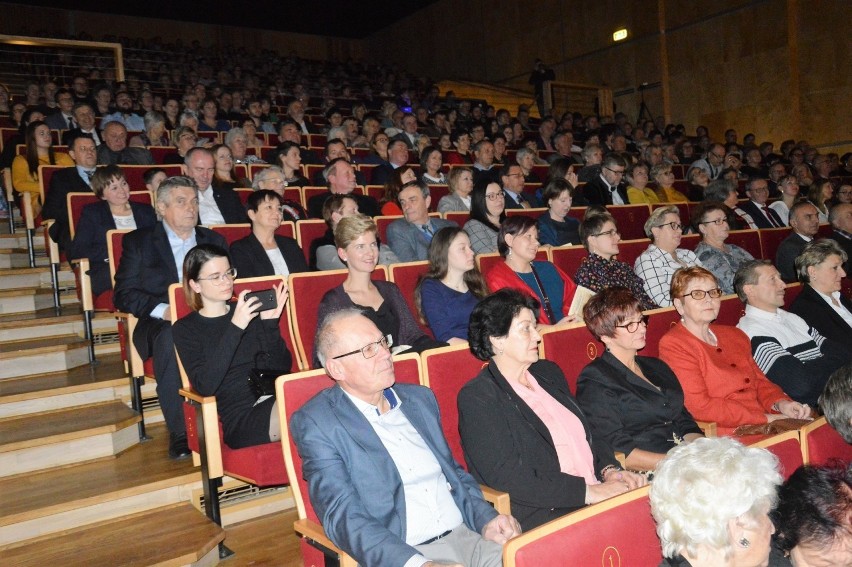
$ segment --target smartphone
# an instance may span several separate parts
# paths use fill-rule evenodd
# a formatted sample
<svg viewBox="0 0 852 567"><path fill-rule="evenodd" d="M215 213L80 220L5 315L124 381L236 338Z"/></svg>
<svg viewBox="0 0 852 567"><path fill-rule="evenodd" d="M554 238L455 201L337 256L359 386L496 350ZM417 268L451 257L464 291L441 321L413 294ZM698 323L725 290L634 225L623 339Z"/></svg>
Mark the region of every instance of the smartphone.
<svg viewBox="0 0 852 567"><path fill-rule="evenodd" d="M275 309L277 306L277 301L276 294L274 289L267 289L246 294L245 301L249 302L251 298L258 298L260 301L260 307L254 311L259 312Z"/></svg>

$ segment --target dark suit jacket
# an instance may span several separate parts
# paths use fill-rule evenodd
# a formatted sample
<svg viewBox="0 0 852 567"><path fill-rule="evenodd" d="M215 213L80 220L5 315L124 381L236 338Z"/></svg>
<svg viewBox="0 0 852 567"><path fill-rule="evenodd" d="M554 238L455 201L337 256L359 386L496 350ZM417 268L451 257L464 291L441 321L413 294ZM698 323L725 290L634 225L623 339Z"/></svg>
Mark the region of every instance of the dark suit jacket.
<svg viewBox="0 0 852 567"><path fill-rule="evenodd" d="M112 152L104 142L98 148L97 154L98 158L98 165L107 165L111 164L120 165L154 165L154 160L150 151L144 148L136 147L127 147L119 152Z"/></svg>
<svg viewBox="0 0 852 567"><path fill-rule="evenodd" d="M477 481L498 490L509 492L512 502L512 513L525 531L583 506L586 490L585 478L562 473L552 438L545 424L516 393L493 361L462 388L458 395L459 429L468 469ZM616 464L613 451L602 438L593 437L587 419L569 390L565 377L557 365L549 361L541 360L530 366L529 370L543 389L578 417L586 432L586 440L592 450L596 474L609 464Z"/></svg>
<svg viewBox="0 0 852 567"><path fill-rule="evenodd" d="M387 227L387 236L388 244L401 262L407 262L427 259L430 242L420 228L403 218L394 221ZM429 218L435 234L443 228L459 226L453 221L437 218Z"/></svg>
<svg viewBox="0 0 852 567"><path fill-rule="evenodd" d="M852 335L852 329L846 322L811 286L806 284L791 305L789 311L801 317L810 326L817 330L821 335L843 347L852 355L852 343L850 339ZM840 302L847 310L852 311L852 302L841 293Z"/></svg>
<svg viewBox="0 0 852 567"><path fill-rule="evenodd" d="M46 117L44 121L48 125L50 129L55 130L64 130L68 129L68 123L66 117L59 111L51 114Z"/></svg>
<svg viewBox="0 0 852 567"><path fill-rule="evenodd" d="M68 254L70 259L88 258L90 263L90 274L94 296L112 288L108 259L108 250L106 238L106 231L117 228L106 200L88 205L83 209L76 234ZM151 206L130 201L130 205L138 230L153 227L157 222L156 214Z"/></svg>
<svg viewBox="0 0 852 567"><path fill-rule="evenodd" d="M92 189L80 176L76 167L69 167L55 172L52 176L48 187L42 212L42 218L55 220L49 231L52 239L57 242L62 250L67 250L71 247L70 229L68 222L67 195L73 192L91 193Z"/></svg>
<svg viewBox="0 0 852 567"><path fill-rule="evenodd" d="M381 211L379 206L376 200L368 195L363 195L359 193L351 193L357 202L359 212L372 217L380 215ZM308 201L308 214L311 218L322 219L322 209L325 202L332 193L328 193L323 193L312 196Z"/></svg>
<svg viewBox="0 0 852 567"><path fill-rule="evenodd" d="M600 176L599 174L586 183L583 189L583 194L589 205L613 205L612 198L609 188ZM625 185L621 184L616 188L619 194L625 204L629 204Z"/></svg>
<svg viewBox="0 0 852 567"><path fill-rule="evenodd" d="M773 225L769 222L761 210L753 201L750 200L740 204L739 207L750 215L759 229L782 227L786 226L783 221L773 209L767 207L769 215L777 224Z"/></svg>
<svg viewBox="0 0 852 567"><path fill-rule="evenodd" d="M807 243L801 236L794 232L780 243L776 252L775 265L784 281L789 283L798 281L795 268L795 260L803 251Z"/></svg>
<svg viewBox="0 0 852 567"><path fill-rule="evenodd" d="M684 393L677 378L669 366L659 359L639 356L636 360L645 375L658 389L636 375L608 352L587 365L580 374L577 387L577 399L588 419L594 434L607 440L612 449L628 455L635 449L659 453L665 453L675 446L673 434L682 437L690 433L703 433L684 405Z"/></svg>
<svg viewBox="0 0 852 567"><path fill-rule="evenodd" d="M117 309L135 315L139 320L133 339L134 343L143 359L149 358L148 332L157 320L150 317L151 311L161 303L169 303L168 289L171 284L179 281L178 272L165 229L161 221L151 227L132 231L123 237L123 249L115 280L114 303ZM215 244L227 250L227 243L222 236L204 227L196 227L196 244Z"/></svg>
<svg viewBox="0 0 852 567"><path fill-rule="evenodd" d="M62 138L62 145L69 145L72 140L81 134L82 134L82 130L78 127L73 129L67 130L63 133ZM98 142L103 143L103 138L102 131L96 127L95 130L98 136Z"/></svg>
<svg viewBox="0 0 852 567"><path fill-rule="evenodd" d="M395 168L388 161L373 168L371 180L371 185L383 185L388 182L392 178Z"/></svg>
<svg viewBox="0 0 852 567"><path fill-rule="evenodd" d="M224 219L227 224L234 224L247 223L248 221L246 210L237 194L232 187L214 181L211 187L215 201ZM201 223L201 219L199 215L199 223Z"/></svg>
<svg viewBox="0 0 852 567"><path fill-rule="evenodd" d="M852 238L850 238L841 234L835 229L830 237L836 241L847 254L847 260L843 265L844 270L847 274L847 277L852 277Z"/></svg>
<svg viewBox="0 0 852 567"><path fill-rule="evenodd" d="M405 543L406 513L403 485L396 466L373 428L338 385L318 393L291 417L290 428L303 460L303 474L308 484L311 501L329 538L361 564L373 567L398 567L419 552ZM453 458L442 432L437 402L430 389L415 385L397 384L393 388L402 403L399 407L436 457L467 527L477 533L498 514L483 500L479 486Z"/></svg>
<svg viewBox="0 0 852 567"><path fill-rule="evenodd" d="M274 275L274 268L262 245L253 233L248 236L232 243L230 250L231 260L238 273L238 277L242 278L268 276ZM275 234L275 240L281 252L290 273L306 272L308 269L303 252L294 239Z"/></svg>

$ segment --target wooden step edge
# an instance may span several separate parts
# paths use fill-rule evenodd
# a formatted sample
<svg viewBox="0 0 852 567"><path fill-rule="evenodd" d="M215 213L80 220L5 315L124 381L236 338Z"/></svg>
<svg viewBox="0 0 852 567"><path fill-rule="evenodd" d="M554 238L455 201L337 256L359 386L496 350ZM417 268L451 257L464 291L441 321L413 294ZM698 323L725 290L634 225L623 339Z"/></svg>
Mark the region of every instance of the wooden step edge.
<svg viewBox="0 0 852 567"><path fill-rule="evenodd" d="M120 500L147 493L179 486L201 483L201 471L199 467L190 471L157 481L148 483L142 483L134 486L79 499L60 502L51 505L7 515L0 508L0 527L11 525L22 522L30 521L83 508ZM66 465L60 468L66 469L91 464L91 462ZM49 474L59 469L51 469L42 472ZM29 476L40 473L28 473ZM137 449L134 447L129 450Z"/></svg>
<svg viewBox="0 0 852 567"><path fill-rule="evenodd" d="M128 515L11 544L0 549L4 556L13 564L24 567L67 561L69 551L74 549L74 561L83 564L101 564L105 561L128 566L157 565L162 567L195 564L211 552L226 536L226 531L190 505L182 503Z"/></svg>
<svg viewBox="0 0 852 567"><path fill-rule="evenodd" d="M5 360L23 357L28 357L36 355L67 351L72 349L88 347L88 343L84 338L74 334L65 334L47 338L29 338L2 342L3 347L9 347L5 352L0 352L0 360ZM38 345L46 341L55 341L55 344L45 345ZM33 347L26 346L27 343L32 343ZM19 346L22 348L15 348Z"/></svg>
<svg viewBox="0 0 852 567"><path fill-rule="evenodd" d="M16 394L4 394L0 393L0 405L28 401L43 398L64 395L70 395L104 389L114 390L116 388L128 387L128 376L113 378L108 378L101 381L70 385L66 386L60 386L37 390L33 390ZM25 377L26 380L37 380L37 378ZM7 379L4 381L16 380L18 379Z"/></svg>
<svg viewBox="0 0 852 567"><path fill-rule="evenodd" d="M7 276L20 275L35 274L50 273L50 267L26 267L24 268L8 268L0 269L0 277ZM2 253L2 249L0 249L0 253Z"/></svg>
<svg viewBox="0 0 852 567"><path fill-rule="evenodd" d="M20 288L12 288L0 290L0 298L33 296L39 294L49 293L53 292L48 288L43 288L39 287Z"/></svg>

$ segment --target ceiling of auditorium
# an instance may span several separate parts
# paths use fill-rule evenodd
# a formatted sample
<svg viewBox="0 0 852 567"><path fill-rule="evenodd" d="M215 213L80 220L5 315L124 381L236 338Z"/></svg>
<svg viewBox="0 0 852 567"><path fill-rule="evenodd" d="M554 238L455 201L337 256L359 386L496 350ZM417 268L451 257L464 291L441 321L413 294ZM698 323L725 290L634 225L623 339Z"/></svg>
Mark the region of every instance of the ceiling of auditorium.
<svg viewBox="0 0 852 567"><path fill-rule="evenodd" d="M435 2L436 0L258 0L223 2L189 2L155 0L116 2L105 2L101 0L52 1L28 0L27 4L85 11L171 19L191 22L217 24L348 38L363 38Z"/></svg>

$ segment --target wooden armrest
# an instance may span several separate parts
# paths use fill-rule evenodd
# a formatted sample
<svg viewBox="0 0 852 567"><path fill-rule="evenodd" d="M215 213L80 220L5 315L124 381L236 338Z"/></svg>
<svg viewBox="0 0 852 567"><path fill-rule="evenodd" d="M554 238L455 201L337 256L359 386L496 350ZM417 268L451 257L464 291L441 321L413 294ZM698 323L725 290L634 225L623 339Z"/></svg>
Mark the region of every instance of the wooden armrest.
<svg viewBox="0 0 852 567"><path fill-rule="evenodd" d="M59 244L50 237L50 227L55 223L55 219L42 220L41 226L43 226L45 230L44 234L46 239L48 250L47 249L51 264L60 264L60 255L58 245Z"/></svg>
<svg viewBox="0 0 852 567"><path fill-rule="evenodd" d="M12 182L11 168L2 168L2 175L7 201L10 205L10 215L11 213L11 205L14 200L14 193L13 189Z"/></svg>
<svg viewBox="0 0 852 567"><path fill-rule="evenodd" d="M216 398L213 396L203 396L191 390L182 388L178 390L181 395L189 400L190 400L200 404L216 404Z"/></svg>
<svg viewBox="0 0 852 567"><path fill-rule="evenodd" d="M331 552L338 554L340 567L357 567L357 562L336 546L331 541L325 534L321 526L311 520L305 519L301 519L294 522L294 531L300 536L314 541Z"/></svg>
<svg viewBox="0 0 852 567"><path fill-rule="evenodd" d="M716 422L696 421L697 425L701 428L704 433L705 437L717 437L717 426Z"/></svg>
<svg viewBox="0 0 852 567"><path fill-rule="evenodd" d="M510 497L509 493L498 491L490 487L480 484L480 486L484 499L488 502L492 504L499 514L511 515Z"/></svg>
<svg viewBox="0 0 852 567"><path fill-rule="evenodd" d="M626 457L624 453L619 451L615 451L615 457L622 469L627 469L626 462Z"/></svg>
<svg viewBox="0 0 852 567"><path fill-rule="evenodd" d="M34 217L32 203L29 193L24 193L21 200L23 204L23 213L24 211L26 230L34 230L35 228Z"/></svg>
<svg viewBox="0 0 852 567"><path fill-rule="evenodd" d="M81 258L79 259L71 260L72 265L77 265L77 282L79 286L79 294L82 305L83 311L94 311L94 299L91 284L91 278L89 274L90 266L89 258ZM56 245L52 242L51 249Z"/></svg>

